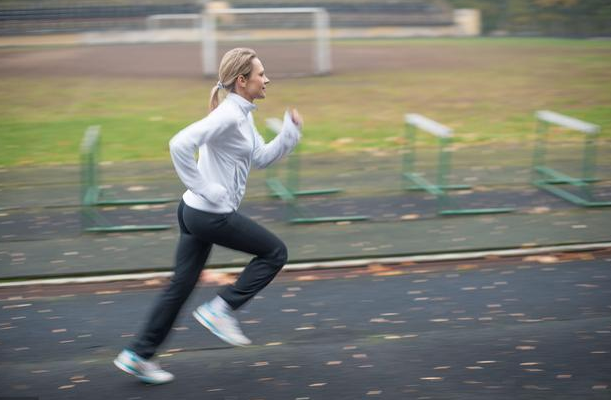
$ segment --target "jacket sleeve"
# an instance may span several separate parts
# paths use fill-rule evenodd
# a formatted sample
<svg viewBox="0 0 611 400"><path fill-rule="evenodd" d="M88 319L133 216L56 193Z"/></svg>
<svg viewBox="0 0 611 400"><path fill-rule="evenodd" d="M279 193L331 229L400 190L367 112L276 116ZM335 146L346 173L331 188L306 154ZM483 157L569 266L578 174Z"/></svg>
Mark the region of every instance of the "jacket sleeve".
<svg viewBox="0 0 611 400"><path fill-rule="evenodd" d="M219 118L219 114L211 113L208 117L193 123L180 131L170 140L169 145L171 157L176 171L179 177L185 186L194 193L204 197L214 203L220 202L227 193L226 189L222 186L213 182L205 182L201 174L197 168L197 162L195 156L198 152L200 146L213 141L221 135L226 130L231 129L231 125L236 123L228 119Z"/></svg>
<svg viewBox="0 0 611 400"><path fill-rule="evenodd" d="M301 127L297 126L292 120L290 114L287 110L284 115L283 123L281 131L275 138L268 143L265 142L254 126L254 122L251 115L249 115L253 129L255 133L255 147L253 155L253 163L254 167L259 169L264 168L281 158L292 151L298 143L301 138Z"/></svg>

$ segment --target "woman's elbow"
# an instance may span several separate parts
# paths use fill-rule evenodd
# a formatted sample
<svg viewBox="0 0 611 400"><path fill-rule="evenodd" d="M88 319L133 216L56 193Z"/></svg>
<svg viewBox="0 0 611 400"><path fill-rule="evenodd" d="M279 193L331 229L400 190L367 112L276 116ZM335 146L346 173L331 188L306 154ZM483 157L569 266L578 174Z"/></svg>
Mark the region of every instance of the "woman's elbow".
<svg viewBox="0 0 611 400"><path fill-rule="evenodd" d="M177 136L172 137L168 143L169 149L171 153L176 153L180 151L180 149L182 146L178 137L178 135L175 135Z"/></svg>

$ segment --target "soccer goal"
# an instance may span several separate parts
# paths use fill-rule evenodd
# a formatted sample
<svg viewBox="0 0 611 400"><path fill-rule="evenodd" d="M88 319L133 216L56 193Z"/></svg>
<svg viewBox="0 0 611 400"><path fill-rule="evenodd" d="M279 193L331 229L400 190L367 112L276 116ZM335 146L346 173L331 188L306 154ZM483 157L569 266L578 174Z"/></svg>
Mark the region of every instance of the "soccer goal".
<svg viewBox="0 0 611 400"><path fill-rule="evenodd" d="M209 9L202 13L202 64L204 77L213 77L217 75L220 58L224 52L234 47L252 47L263 61L268 75L272 78L285 76L316 75L323 75L331 72L329 15L324 8L226 8L224 9Z"/></svg>

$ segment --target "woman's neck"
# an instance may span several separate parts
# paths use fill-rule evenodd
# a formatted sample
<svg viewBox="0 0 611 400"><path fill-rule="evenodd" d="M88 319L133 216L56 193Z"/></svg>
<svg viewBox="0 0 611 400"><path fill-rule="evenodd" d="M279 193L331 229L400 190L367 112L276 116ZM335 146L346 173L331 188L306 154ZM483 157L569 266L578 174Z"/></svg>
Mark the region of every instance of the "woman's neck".
<svg viewBox="0 0 611 400"><path fill-rule="evenodd" d="M254 98L251 98L247 95L245 91L240 91L242 90L236 89L238 90L231 92L242 97L251 103L255 104L254 103Z"/></svg>

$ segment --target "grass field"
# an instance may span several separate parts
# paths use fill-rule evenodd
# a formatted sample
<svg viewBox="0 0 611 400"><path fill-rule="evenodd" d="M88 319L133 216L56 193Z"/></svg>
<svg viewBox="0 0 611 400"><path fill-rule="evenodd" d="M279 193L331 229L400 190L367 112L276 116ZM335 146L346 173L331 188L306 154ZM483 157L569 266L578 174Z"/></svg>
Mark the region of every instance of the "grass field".
<svg viewBox="0 0 611 400"><path fill-rule="evenodd" d="M353 60L338 60L339 72L330 76L275 80L268 90L268 99L260 102L255 117L261 131L265 117L280 116L287 104L297 107L307 120L302 149L307 152L326 152L397 148L403 131L402 117L405 112L416 112L426 115L455 129L457 142L476 143L526 142L532 139L534 127L533 112L538 109L551 109L601 125L605 139L611 137L611 41L596 41L532 39L422 39L414 40L346 41L334 43L334 53L361 52L363 68L351 68ZM0 153L0 166L37 165L78 162L79 143L86 127L93 124L103 126L103 160L168 160L167 141L181 128L205 115L211 81L177 78L78 76L43 74L36 76L12 72L0 75L0 133L3 144ZM0 49L0 60L8 49ZM12 48L11 52L32 50ZM384 62L384 54L392 61Z"/></svg>

